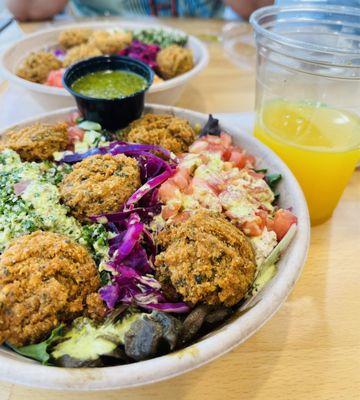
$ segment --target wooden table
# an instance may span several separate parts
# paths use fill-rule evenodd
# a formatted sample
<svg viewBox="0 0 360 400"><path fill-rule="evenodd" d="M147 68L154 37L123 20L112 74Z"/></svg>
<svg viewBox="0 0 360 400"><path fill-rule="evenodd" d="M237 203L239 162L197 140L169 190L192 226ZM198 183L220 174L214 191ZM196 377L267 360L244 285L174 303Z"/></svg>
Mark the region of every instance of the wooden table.
<svg viewBox="0 0 360 400"><path fill-rule="evenodd" d="M294 290L282 308L260 331L238 348L210 364L199 369L168 381L136 389L98 393L64 393L30 389L6 383L0 383L0 400L96 400L139 400L191 400L255 399L280 400L354 400L360 398L360 287L360 172L356 170L332 219L326 223L312 229L311 247L305 269ZM238 69L225 59L220 43L210 43L209 47L211 59L208 69L187 88L178 105L206 112L221 112L252 111L254 102L254 73ZM220 32L223 24L219 21L170 21L170 24L195 34ZM25 31L33 31L37 25L23 25Z"/></svg>

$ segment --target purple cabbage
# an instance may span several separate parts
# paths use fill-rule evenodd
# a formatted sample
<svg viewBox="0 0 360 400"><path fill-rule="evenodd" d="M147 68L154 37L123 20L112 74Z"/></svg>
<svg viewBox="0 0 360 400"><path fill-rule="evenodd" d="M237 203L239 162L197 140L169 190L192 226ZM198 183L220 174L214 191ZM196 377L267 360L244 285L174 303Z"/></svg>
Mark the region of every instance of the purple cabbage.
<svg viewBox="0 0 360 400"><path fill-rule="evenodd" d="M54 56L58 58L61 62L62 61L65 59L66 54L64 50L60 49L54 49L53 52Z"/></svg>
<svg viewBox="0 0 360 400"><path fill-rule="evenodd" d="M131 210L134 206L135 202L136 203L149 192L161 184L174 174L172 173L174 172L165 171L159 175L149 180L134 193L133 194L128 200L125 205L125 209L127 210Z"/></svg>
<svg viewBox="0 0 360 400"><path fill-rule="evenodd" d="M100 288L99 293L104 302L106 303L108 308L113 309L115 306L119 296L120 292L119 287L116 285L107 285Z"/></svg>
<svg viewBox="0 0 360 400"><path fill-rule="evenodd" d="M144 157L149 156L153 156L152 158L153 162L155 157L151 152L161 153L164 157L166 159L173 163L177 163L176 157L168 150L160 146L154 145L135 144L117 141L116 141L107 146L97 148L93 148L88 151L84 153L75 153L64 156L59 162L71 163L75 163L80 161L88 157L99 154L110 154L112 155L123 154L127 155L131 157L143 156ZM164 162L165 161L156 156L157 163Z"/></svg>
<svg viewBox="0 0 360 400"><path fill-rule="evenodd" d="M118 274L114 278L113 283L100 289L100 295L110 309L114 308L117 303L121 302L129 305L134 304L140 307L150 310L161 310L165 312L178 313L184 313L189 311L190 307L186 304L182 302L174 303L167 302L165 297L161 292L161 285L152 275L142 275L132 268L124 265L119 265L116 270Z"/></svg>
<svg viewBox="0 0 360 400"><path fill-rule="evenodd" d="M70 164L78 162L83 160L88 157L99 154L107 154L107 148L103 147L101 148L93 148L88 151L84 153L75 153L66 155L59 161L62 162L68 163Z"/></svg>
<svg viewBox="0 0 360 400"><path fill-rule="evenodd" d="M114 261L119 263L130 254L135 246L138 242L142 233L144 228L144 224L140 222L140 217L135 213L130 215L128 222L128 227L122 239L119 243L117 248L114 253Z"/></svg>
<svg viewBox="0 0 360 400"><path fill-rule="evenodd" d="M157 215L161 212L161 205L157 199L157 188L155 190L142 198L142 202L150 204L148 207L137 207L130 210L124 211L120 211L115 213L92 216L91 218L94 222L107 224L112 227L111 231L118 233L118 228L116 224L123 222L134 212L138 214L142 222L148 223Z"/></svg>
<svg viewBox="0 0 360 400"><path fill-rule="evenodd" d="M110 261L108 261L108 269L112 276L111 283L101 288L99 292L101 297L111 310L119 304L133 304L148 310L161 310L165 312L182 313L189 311L189 306L182 302L176 303L169 302L162 292L160 283L153 277L156 247L151 234L146 227L161 210L161 205L158 200L158 186L175 173L177 158L169 151L159 146L127 143L118 141L104 147L92 149L85 153L66 155L61 161L69 163L75 163L95 154L109 154L113 155L122 154L135 158L140 166L142 186L131 196L118 212L94 216L90 219L103 224L115 235L108 241ZM162 158L157 155L161 154Z"/></svg>
<svg viewBox="0 0 360 400"><path fill-rule="evenodd" d="M157 54L160 50L160 46L153 44L148 44L141 42L138 40L133 40L129 46L123 50L119 52L119 55L124 55L141 61L149 65L152 69L156 69L158 65L156 61Z"/></svg>
<svg viewBox="0 0 360 400"><path fill-rule="evenodd" d="M103 219L106 223L115 225L119 233L109 240L109 254L111 259L108 263L109 270L113 271L112 282L108 285L101 288L99 292L101 297L106 303L109 309L113 309L116 305L121 303L130 305L133 304L148 310L161 310L165 312L182 313L189 311L189 306L182 302L176 303L172 303L168 301L162 292L160 283L153 277L154 270L153 266L156 254L156 248L152 236L145 226L135 208L134 209L104 216L98 216L95 220Z"/></svg>

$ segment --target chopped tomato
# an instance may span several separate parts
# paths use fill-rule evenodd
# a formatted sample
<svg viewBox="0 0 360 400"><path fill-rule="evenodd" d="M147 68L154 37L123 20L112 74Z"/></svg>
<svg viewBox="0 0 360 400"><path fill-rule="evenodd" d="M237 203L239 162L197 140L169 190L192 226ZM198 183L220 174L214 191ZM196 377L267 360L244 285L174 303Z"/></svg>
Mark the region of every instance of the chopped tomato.
<svg viewBox="0 0 360 400"><path fill-rule="evenodd" d="M233 163L236 167L241 168L245 167L246 163L246 157L245 152L234 149L234 151L233 149L230 157L228 161L233 162Z"/></svg>
<svg viewBox="0 0 360 400"><path fill-rule="evenodd" d="M189 152L197 154L199 154L205 150L207 149L208 145L209 144L202 140L196 140L189 148Z"/></svg>
<svg viewBox="0 0 360 400"><path fill-rule="evenodd" d="M207 135L204 140L210 144L222 144L222 141L220 137L219 136L211 135Z"/></svg>
<svg viewBox="0 0 360 400"><path fill-rule="evenodd" d="M255 212L257 216L261 218L263 227L265 226L268 218L268 213L265 211L260 209Z"/></svg>
<svg viewBox="0 0 360 400"><path fill-rule="evenodd" d="M226 148L230 147L232 143L232 139L230 135L224 132L223 131L220 135L221 140L224 147Z"/></svg>
<svg viewBox="0 0 360 400"><path fill-rule="evenodd" d="M258 179L263 179L265 175L266 174L255 172L254 170L250 169L248 171L249 175L250 175L255 178Z"/></svg>
<svg viewBox="0 0 360 400"><path fill-rule="evenodd" d="M182 190L186 190L189 187L190 183L190 175L187 169L183 168L181 170L180 168L172 178L172 182Z"/></svg>
<svg viewBox="0 0 360 400"><path fill-rule="evenodd" d="M250 154L246 154L246 162L247 166L251 167L255 167L256 161L256 160L254 156Z"/></svg>
<svg viewBox="0 0 360 400"><path fill-rule="evenodd" d="M54 70L50 71L50 72L47 79L46 84L50 86L61 88L63 87L62 83L62 79L64 71L64 69L60 69L58 70Z"/></svg>
<svg viewBox="0 0 360 400"><path fill-rule="evenodd" d="M262 225L264 229L265 225L268 231L274 230L274 221L270 218L268 213L264 210L260 209L256 211L256 215L260 217L262 220Z"/></svg>
<svg viewBox="0 0 360 400"><path fill-rule="evenodd" d="M292 225L297 223L297 217L291 212L287 210L282 209L278 209L280 210L276 211L273 223L274 225L273 229L275 232L277 236L278 241L280 241L286 234L291 226Z"/></svg>
<svg viewBox="0 0 360 400"><path fill-rule="evenodd" d="M77 121L80 116L79 112L78 111L74 111L76 112L73 112L68 116L67 121L69 124L70 125L72 126L77 124Z"/></svg>
<svg viewBox="0 0 360 400"><path fill-rule="evenodd" d="M205 180L196 176L192 179L191 184L193 190L198 189L203 189L207 192L210 192L215 195L217 194L217 191L215 187Z"/></svg>
<svg viewBox="0 0 360 400"><path fill-rule="evenodd" d="M232 153L232 147L230 147L226 148L223 152L222 156L222 160L226 162L227 160L228 162L230 158Z"/></svg>
<svg viewBox="0 0 360 400"><path fill-rule="evenodd" d="M176 196L176 192L178 191L178 187L173 183L171 177L170 179L166 181L160 186L159 191L159 197L161 201L166 202L172 199Z"/></svg>
<svg viewBox="0 0 360 400"><path fill-rule="evenodd" d="M207 145L206 150L210 152L216 153L220 153L221 157L222 155L226 149L226 147L223 142L223 139L218 136L208 135L203 139L201 140L208 144Z"/></svg>
<svg viewBox="0 0 360 400"><path fill-rule="evenodd" d="M67 130L68 135L70 143L74 143L77 141L82 141L84 137L84 130L76 126L70 126Z"/></svg>
<svg viewBox="0 0 360 400"><path fill-rule="evenodd" d="M174 206L164 206L162 209L161 214L164 220L168 220L168 219L177 215L179 208L180 210L180 204L178 207Z"/></svg>
<svg viewBox="0 0 360 400"><path fill-rule="evenodd" d="M260 217L255 217L252 221L247 221L241 225L241 228L244 233L249 236L260 236L262 233L264 227L264 223Z"/></svg>

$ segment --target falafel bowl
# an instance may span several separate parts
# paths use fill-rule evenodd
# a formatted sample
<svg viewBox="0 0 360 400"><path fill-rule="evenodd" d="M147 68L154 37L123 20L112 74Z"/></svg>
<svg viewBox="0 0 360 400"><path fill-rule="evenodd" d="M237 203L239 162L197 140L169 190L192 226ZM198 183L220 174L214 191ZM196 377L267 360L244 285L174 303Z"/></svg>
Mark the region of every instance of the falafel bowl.
<svg viewBox="0 0 360 400"><path fill-rule="evenodd" d="M62 77L66 68L79 61L102 55L124 55L145 62L155 72L155 78L148 94L147 101L174 104L180 96L185 84L204 69L208 62L208 53L205 45L198 39L180 30L153 23L120 21L118 22L95 22L79 23L45 30L31 34L9 46L0 56L0 68L3 76L11 82L21 87L31 90L35 97L40 103L47 99L47 110L50 102L59 107L73 104L70 96L62 86Z"/></svg>
<svg viewBox="0 0 360 400"><path fill-rule="evenodd" d="M167 378L198 366L229 350L255 332L280 306L296 281L306 257L309 237L309 224L306 206L300 189L290 172L276 156L256 140L233 131L211 116L163 106L148 106L140 119L119 132L108 132L96 123L82 120L74 110L64 110L8 128L1 137L0 146L1 197L0 268L0 339L3 346L0 351L0 370L2 378L25 384L62 389L87 390L134 386Z"/></svg>

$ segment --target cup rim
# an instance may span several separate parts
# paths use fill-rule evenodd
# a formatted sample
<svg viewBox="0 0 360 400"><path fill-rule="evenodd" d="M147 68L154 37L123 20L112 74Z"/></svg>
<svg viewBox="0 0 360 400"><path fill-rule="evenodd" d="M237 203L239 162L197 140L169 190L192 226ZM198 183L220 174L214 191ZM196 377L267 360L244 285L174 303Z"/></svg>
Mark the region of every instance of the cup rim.
<svg viewBox="0 0 360 400"><path fill-rule="evenodd" d="M108 103L125 100L132 98L146 92L151 86L153 82L154 76L154 72L148 65L141 61L136 59L131 58L127 56L113 55L102 55L85 59L73 64L65 70L65 72L62 78L62 82L65 89L73 96L80 99L88 101L100 101ZM108 99L88 96L82 94L78 92L73 90L70 85L68 85L67 81L70 75L74 69L79 68L95 62L112 64L111 63L116 60L121 61L128 64L136 64L147 70L149 74L149 79L143 78L146 79L147 83L146 87L129 95L119 98ZM121 71L121 68L117 69Z"/></svg>
<svg viewBox="0 0 360 400"><path fill-rule="evenodd" d="M263 35L267 38L281 45L285 45L294 48L325 53L330 52L340 54L338 55L360 56L360 50L354 49L350 51L341 47L333 47L310 43L288 37L263 27L260 23L260 19L285 12L297 11L301 12L308 11L320 11L328 13L338 13L345 15L358 16L360 20L360 9L353 7L346 6L322 5L318 5L314 3L285 6L269 6L261 8L252 13L249 21L255 32ZM360 30L360 22L359 23L352 23L351 26L358 26ZM360 68L360 66L355 65L351 65L350 68Z"/></svg>

